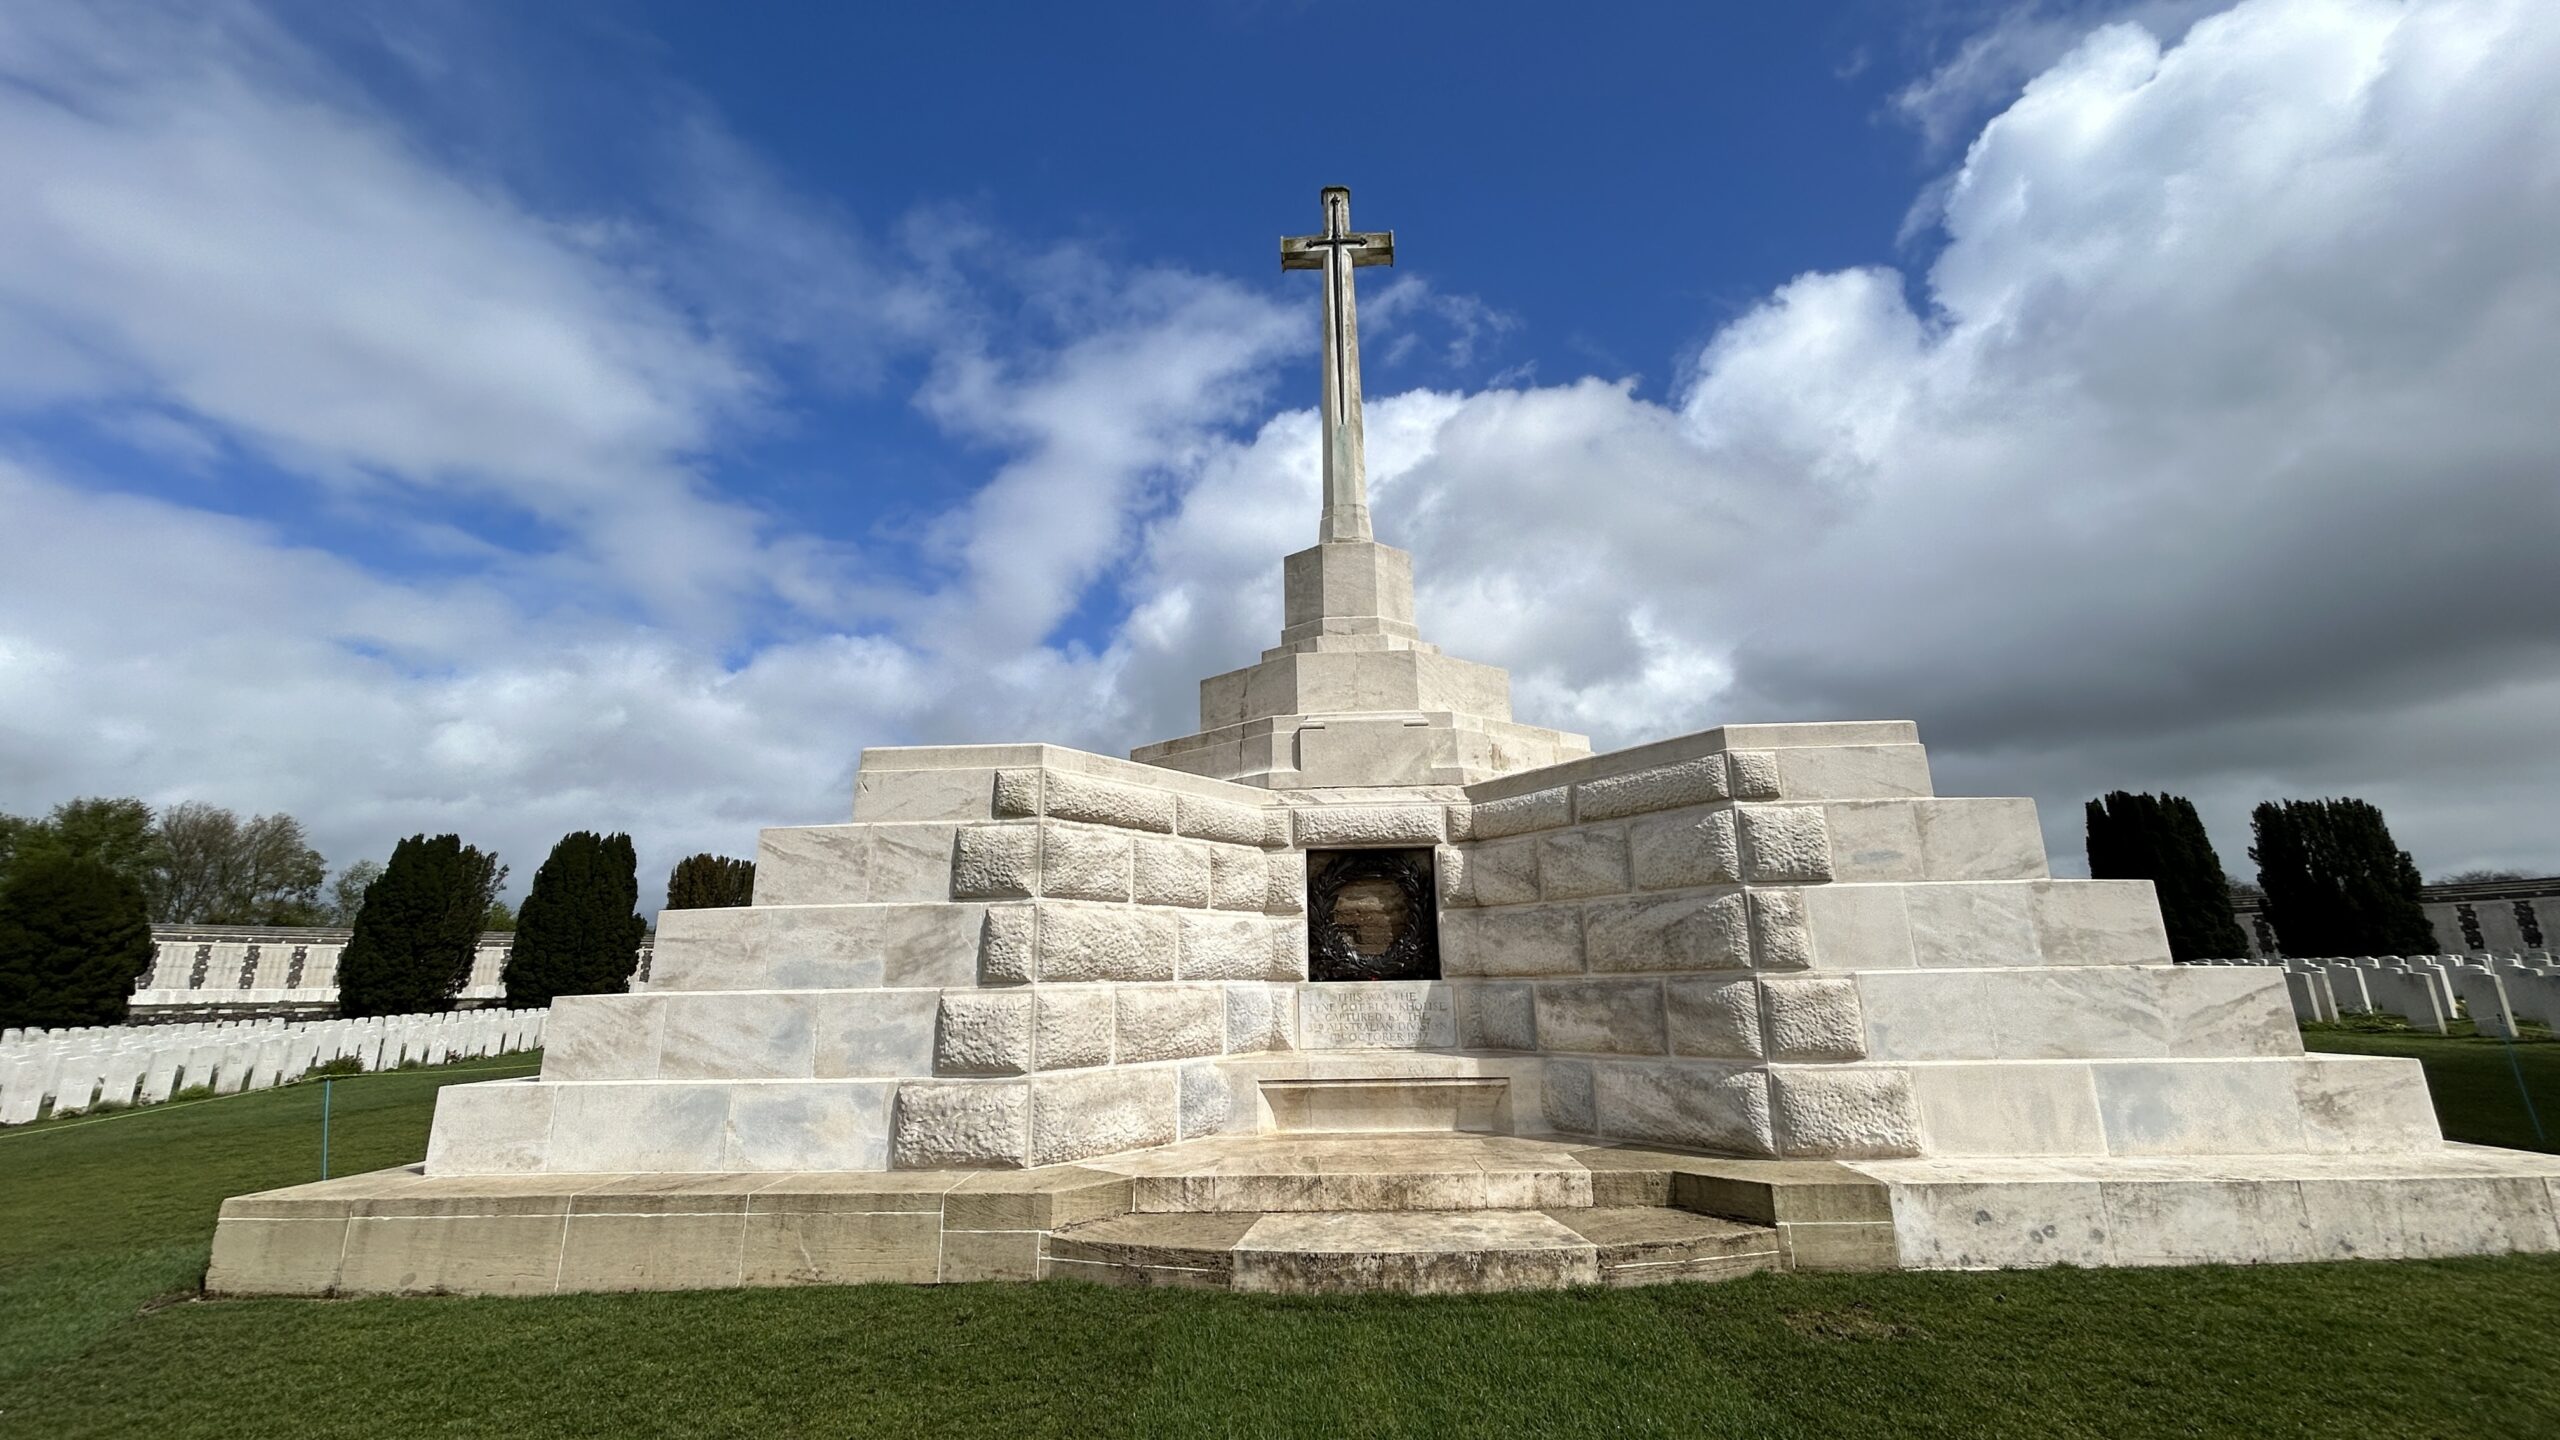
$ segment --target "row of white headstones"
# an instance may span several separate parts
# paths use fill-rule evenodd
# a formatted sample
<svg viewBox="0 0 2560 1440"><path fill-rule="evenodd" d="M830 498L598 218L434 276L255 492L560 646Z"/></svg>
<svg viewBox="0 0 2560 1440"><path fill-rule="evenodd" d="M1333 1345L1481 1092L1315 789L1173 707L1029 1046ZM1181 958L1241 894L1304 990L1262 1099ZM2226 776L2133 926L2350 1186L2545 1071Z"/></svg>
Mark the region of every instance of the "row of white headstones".
<svg viewBox="0 0 2560 1440"><path fill-rule="evenodd" d="M0 1126L115 1107L164 1102L182 1090L205 1086L219 1096L290 1083L331 1062L352 1057L365 1072L523 1051L540 1045L547 1010L477 1010L347 1020L262 1020L0 1032Z"/></svg>
<svg viewBox="0 0 2560 1440"><path fill-rule="evenodd" d="M2479 955L2388 957L2250 958L2201 962L2214 965L2281 966L2298 1021L2334 1021L2351 1012L2397 1015L2415 1029L2444 1034L2452 1020L2469 1017L2483 1035L2514 1038L2518 1021L2535 1021L2560 1032L2560 965L2551 951L2533 951L2511 956Z"/></svg>

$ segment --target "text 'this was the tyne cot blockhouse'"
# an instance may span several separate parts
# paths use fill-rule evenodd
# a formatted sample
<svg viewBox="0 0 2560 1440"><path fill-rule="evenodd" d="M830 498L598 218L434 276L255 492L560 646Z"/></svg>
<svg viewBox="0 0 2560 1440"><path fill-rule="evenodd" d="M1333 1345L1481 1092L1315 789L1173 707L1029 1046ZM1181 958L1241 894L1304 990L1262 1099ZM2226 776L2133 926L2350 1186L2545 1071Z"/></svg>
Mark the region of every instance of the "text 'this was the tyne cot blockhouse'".
<svg viewBox="0 0 2560 1440"><path fill-rule="evenodd" d="M2148 883L2050 879L2030 801L1938 796L1911 723L1732 724L1597 756L1583 737L1513 720L1504 670L1440 654L1417 622L1410 555L1376 540L1366 501L1355 274L1395 259L1393 233L1352 228L1347 190L1325 190L1320 231L1281 242L1281 264L1322 284L1323 503L1314 544L1283 559L1287 608L1259 661L1202 682L1199 731L1112 757L1038 744L877 748L863 753L848 823L763 832L752 907L665 912L645 991L558 1000L539 1077L445 1088L424 1164L230 1200L223 1209L209 1285L230 1293L496 1292L1055 1277L1282 1291L1479 1289L1717 1278L1753 1270L2314 1260L2554 1249L2554 1158L2443 1142L2416 1061L2305 1054L2277 971L2172 965Z"/></svg>

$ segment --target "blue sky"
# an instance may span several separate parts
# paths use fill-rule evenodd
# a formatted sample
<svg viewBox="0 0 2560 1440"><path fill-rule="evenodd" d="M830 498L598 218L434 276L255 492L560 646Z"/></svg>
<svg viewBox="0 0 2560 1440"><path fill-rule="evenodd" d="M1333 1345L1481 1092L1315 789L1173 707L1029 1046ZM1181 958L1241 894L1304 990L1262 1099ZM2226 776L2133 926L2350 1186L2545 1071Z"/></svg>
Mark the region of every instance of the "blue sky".
<svg viewBox="0 0 2560 1440"><path fill-rule="evenodd" d="M1276 236L1313 227L1318 185L1352 185L1358 222L1399 232L1397 269L1362 275L1376 496L1383 536L1418 553L1424 629L1452 651L1513 666L1518 713L1617 745L1735 720L1917 718L1947 790L2035 795L2062 870L2077 867L2078 801L2119 786L2195 794L2235 870L2256 799L2351 792L2383 803L2425 869L2560 865L2551 825L2560 459L2560 158L2560 14L2502 0L1827 5L1823 7L1236 4L1064 8L126 4L0 13L0 337L0 810L102 791L294 811L342 864L417 829L459 828L529 869L565 828L630 828L652 869L694 848L746 853L758 825L840 819L861 745L1037 737L1112 752L1191 728L1192 682L1251 659L1277 625L1277 557L1313 530L1314 294L1276 266Z"/></svg>

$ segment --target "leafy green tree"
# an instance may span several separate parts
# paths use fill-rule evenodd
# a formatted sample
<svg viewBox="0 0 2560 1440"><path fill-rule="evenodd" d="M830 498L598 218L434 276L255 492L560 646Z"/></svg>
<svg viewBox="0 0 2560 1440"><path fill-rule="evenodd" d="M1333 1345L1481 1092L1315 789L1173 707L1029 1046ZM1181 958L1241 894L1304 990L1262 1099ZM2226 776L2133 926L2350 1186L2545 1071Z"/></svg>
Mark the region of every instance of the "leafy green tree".
<svg viewBox="0 0 2560 1440"><path fill-rule="evenodd" d="M161 853L150 806L138 798L86 797L58 804L43 822L19 822L13 849L13 864L41 856L89 859L101 863L144 889L147 903L161 867Z"/></svg>
<svg viewBox="0 0 2560 1440"><path fill-rule="evenodd" d="M415 836L400 841L384 871L367 886L338 969L341 1013L351 1017L449 1010L469 975L481 921L506 870L493 855L462 844L457 835Z"/></svg>
<svg viewBox="0 0 2560 1440"><path fill-rule="evenodd" d="M2520 871L2500 868L2474 868L2438 876L2434 883L2447 885L2515 881L2521 881L2530 878Z"/></svg>
<svg viewBox="0 0 2560 1440"><path fill-rule="evenodd" d="M748 906L752 900L755 867L753 861L717 856L706 852L681 859L670 872L665 909L722 908Z"/></svg>
<svg viewBox="0 0 2560 1440"><path fill-rule="evenodd" d="M505 978L508 1005L518 1008L544 1006L559 995L616 993L627 990L646 922L637 913L636 854L628 835L580 831L564 836L538 870L522 906Z"/></svg>
<svg viewBox="0 0 2560 1440"><path fill-rule="evenodd" d="M352 926L361 908L366 890L383 872L383 864L363 858L348 865L329 884L321 915L325 923L340 926Z"/></svg>
<svg viewBox="0 0 2560 1440"><path fill-rule="evenodd" d="M2182 961L2247 955L2246 938L2234 915L2228 877L2194 806L2185 796L2117 791L2086 803L2087 852L2092 879L2148 879L2155 886L2172 957Z"/></svg>
<svg viewBox="0 0 2560 1440"><path fill-rule="evenodd" d="M2302 956L2434 954L2438 943L2419 901L2420 875L2410 855L2397 847L2378 808L2355 798L2263 803L2254 810L2252 858L2257 862L2267 917L2285 953Z"/></svg>
<svg viewBox="0 0 2560 1440"><path fill-rule="evenodd" d="M483 932L512 932L518 928L519 919L516 911L503 900L493 900L483 918L482 925Z"/></svg>
<svg viewBox="0 0 2560 1440"><path fill-rule="evenodd" d="M257 815L244 822L230 809L190 800L171 807L157 821L160 861L155 913L167 922L265 925L318 923L326 915L320 892L326 872L324 859L307 842L299 821L287 814Z"/></svg>
<svg viewBox="0 0 2560 1440"><path fill-rule="evenodd" d="M0 888L0 1025L54 1027L121 1024L126 1020L133 986L155 955L149 917L140 885L94 858L54 853L21 858Z"/></svg>

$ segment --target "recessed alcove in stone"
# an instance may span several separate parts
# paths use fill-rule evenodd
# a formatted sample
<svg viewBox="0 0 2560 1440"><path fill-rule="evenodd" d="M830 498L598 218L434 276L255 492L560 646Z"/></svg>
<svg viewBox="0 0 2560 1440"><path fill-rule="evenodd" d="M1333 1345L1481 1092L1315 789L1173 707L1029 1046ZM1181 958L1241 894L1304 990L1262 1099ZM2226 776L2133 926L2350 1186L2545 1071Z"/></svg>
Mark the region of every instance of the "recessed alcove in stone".
<svg viewBox="0 0 2560 1440"><path fill-rule="evenodd" d="M1436 919L1435 852L1425 849L1311 850L1307 852L1308 979L1317 981L1438 980L1441 975Z"/></svg>

